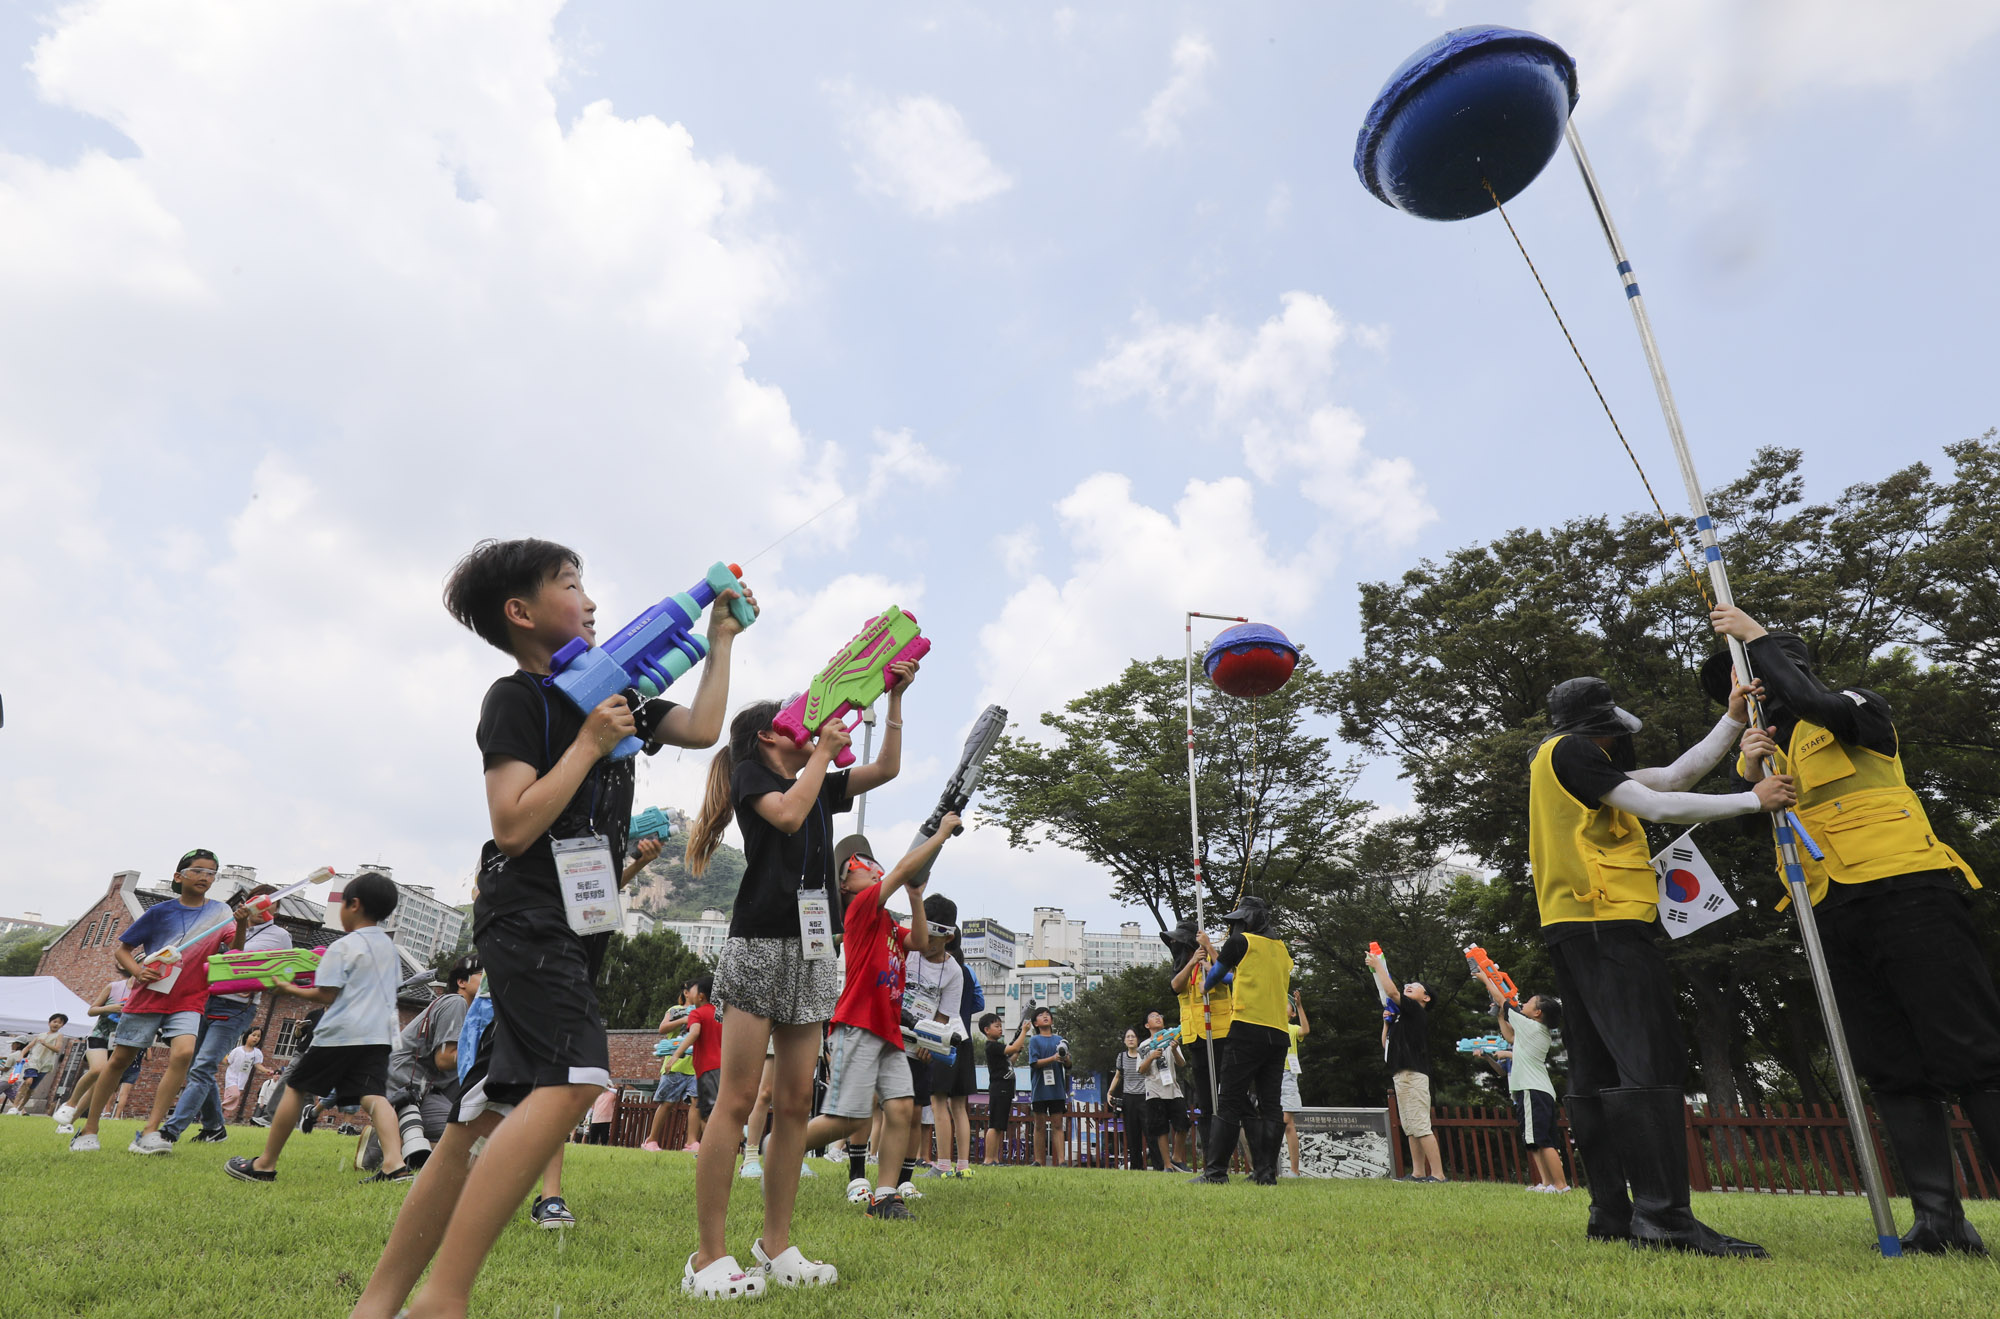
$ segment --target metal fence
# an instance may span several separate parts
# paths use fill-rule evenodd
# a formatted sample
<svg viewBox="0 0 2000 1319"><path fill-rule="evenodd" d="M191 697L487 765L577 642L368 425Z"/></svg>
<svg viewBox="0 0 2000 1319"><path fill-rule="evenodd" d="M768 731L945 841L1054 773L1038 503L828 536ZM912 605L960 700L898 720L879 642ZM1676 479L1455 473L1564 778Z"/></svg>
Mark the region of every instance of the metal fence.
<svg viewBox="0 0 2000 1319"><path fill-rule="evenodd" d="M1837 1105L1685 1106L1690 1178L1695 1191L1734 1190L1784 1194L1862 1195L1848 1123ZM1437 1105L1431 1120L1449 1176L1463 1180L1529 1183L1533 1179L1515 1118L1509 1110ZM2000 1198L2000 1179L1982 1159L1969 1122L1955 1105L1950 1124L1961 1195L1974 1199ZM1572 1180L1587 1185L1587 1171L1576 1159L1566 1115L1558 1123L1565 1165ZM1878 1159L1891 1181L1892 1193L1901 1193L1878 1124L1870 1114ZM1405 1172L1407 1153L1391 1099L1395 1175Z"/></svg>

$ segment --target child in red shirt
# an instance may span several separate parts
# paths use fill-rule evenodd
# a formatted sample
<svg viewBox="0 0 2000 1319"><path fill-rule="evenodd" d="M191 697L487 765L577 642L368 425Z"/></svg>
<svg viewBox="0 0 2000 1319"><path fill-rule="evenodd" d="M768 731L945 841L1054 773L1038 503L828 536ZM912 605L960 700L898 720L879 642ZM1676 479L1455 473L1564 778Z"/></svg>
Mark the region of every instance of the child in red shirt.
<svg viewBox="0 0 2000 1319"><path fill-rule="evenodd" d="M908 888L914 911L921 912L922 890L937 852L959 826L958 816L947 813L932 836L917 846L885 876L862 836L849 837L836 850L835 868L844 896L842 955L845 963L845 985L832 1018L832 1062L822 1114L807 1128L807 1149L866 1132L878 1097L884 1113L882 1148L877 1153L877 1184L867 1214L884 1220L912 1217L896 1184L902 1158L909 1144L916 1114L912 1078L903 1043L901 1014L905 952L928 947L927 922L915 919L909 929L895 922L886 911L887 900L900 888ZM849 1141L851 1202L869 1196L865 1175L866 1145Z"/></svg>
<svg viewBox="0 0 2000 1319"><path fill-rule="evenodd" d="M688 1028L668 1062L669 1068L691 1050L696 1075L696 1109L698 1122L705 1125L711 1116L718 1098L721 1060L721 1033L717 1010L710 1000L713 984L712 976L702 976L693 987L695 1008L688 1017ZM687 1150L697 1150L702 1128L692 1126Z"/></svg>

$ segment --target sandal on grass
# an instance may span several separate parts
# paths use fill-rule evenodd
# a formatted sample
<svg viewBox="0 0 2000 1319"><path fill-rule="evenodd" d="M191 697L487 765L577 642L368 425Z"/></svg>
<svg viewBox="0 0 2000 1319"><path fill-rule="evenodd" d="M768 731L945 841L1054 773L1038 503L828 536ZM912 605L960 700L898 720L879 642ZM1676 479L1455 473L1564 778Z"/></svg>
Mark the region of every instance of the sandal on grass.
<svg viewBox="0 0 2000 1319"><path fill-rule="evenodd" d="M690 1254L685 1267L682 1288L684 1294L704 1299L735 1299L761 1296L766 1288L766 1279L742 1271L732 1256L719 1257L698 1273L692 1264L696 1254Z"/></svg>
<svg viewBox="0 0 2000 1319"><path fill-rule="evenodd" d="M809 1260L794 1246L789 1247L774 1259L766 1255L760 1238L753 1242L753 1254L764 1277L779 1286L794 1287L828 1285L838 1281L837 1267L829 1263Z"/></svg>

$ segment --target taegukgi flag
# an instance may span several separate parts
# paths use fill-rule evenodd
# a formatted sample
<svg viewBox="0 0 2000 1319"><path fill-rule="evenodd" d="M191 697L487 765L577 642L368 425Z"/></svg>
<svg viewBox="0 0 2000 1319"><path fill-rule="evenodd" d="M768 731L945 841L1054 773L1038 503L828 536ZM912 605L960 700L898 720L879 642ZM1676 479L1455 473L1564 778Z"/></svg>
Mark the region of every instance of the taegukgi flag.
<svg viewBox="0 0 2000 1319"><path fill-rule="evenodd" d="M1651 863L1659 878L1659 919L1671 937L1679 938L1739 909L1691 838L1691 828L1654 857Z"/></svg>

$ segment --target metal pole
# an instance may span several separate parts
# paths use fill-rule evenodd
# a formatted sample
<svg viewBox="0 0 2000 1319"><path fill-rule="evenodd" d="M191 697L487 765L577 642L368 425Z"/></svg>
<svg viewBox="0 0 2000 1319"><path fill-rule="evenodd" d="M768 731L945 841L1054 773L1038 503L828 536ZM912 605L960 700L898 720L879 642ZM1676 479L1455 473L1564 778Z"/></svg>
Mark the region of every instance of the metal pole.
<svg viewBox="0 0 2000 1319"><path fill-rule="evenodd" d="M1197 904L1196 921L1198 932L1205 929L1205 888L1199 820L1194 728L1192 622L1197 617L1238 623L1249 622L1247 618L1218 615L1188 610L1184 619L1186 639L1185 687L1186 699L1186 743L1188 766L1192 853ZM1212 1122L1219 1107L1219 1082L1215 1069L1214 1044L1207 1011L1208 993L1204 986L1201 995L1204 1009L1202 1027L1207 1056L1211 1095L1209 1117Z"/></svg>
<svg viewBox="0 0 2000 1319"><path fill-rule="evenodd" d="M1854 1147L1883 1256L1896 1257L1902 1253L1881 1170L1821 942L1794 830L1786 813L1779 812L1771 817L1784 875L1829 1042ZM1697 537L1707 564L1711 586L1720 605L1734 603L1715 528L1709 513L1633 268L1621 242L1573 121L1566 126L1566 137L1621 277L1696 523ZM1737 673L1747 680L1753 675L1743 643L1732 636L1726 640ZM1761 715L1753 699L1749 712L1754 725L1761 723Z"/></svg>
<svg viewBox="0 0 2000 1319"><path fill-rule="evenodd" d="M871 706L864 710L862 720L864 727L864 746L860 764L866 765L872 761L872 751L873 735L876 724L875 709ZM865 828L867 801L868 793L862 792L856 800L856 833L865 835Z"/></svg>

